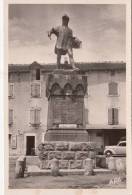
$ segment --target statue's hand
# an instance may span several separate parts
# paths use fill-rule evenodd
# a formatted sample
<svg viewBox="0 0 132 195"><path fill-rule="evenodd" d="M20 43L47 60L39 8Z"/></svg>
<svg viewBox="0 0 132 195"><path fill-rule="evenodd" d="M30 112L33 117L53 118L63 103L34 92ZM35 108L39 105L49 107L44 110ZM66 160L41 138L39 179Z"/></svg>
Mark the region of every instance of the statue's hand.
<svg viewBox="0 0 132 195"><path fill-rule="evenodd" d="M51 34L52 33L48 32L48 36L51 41Z"/></svg>

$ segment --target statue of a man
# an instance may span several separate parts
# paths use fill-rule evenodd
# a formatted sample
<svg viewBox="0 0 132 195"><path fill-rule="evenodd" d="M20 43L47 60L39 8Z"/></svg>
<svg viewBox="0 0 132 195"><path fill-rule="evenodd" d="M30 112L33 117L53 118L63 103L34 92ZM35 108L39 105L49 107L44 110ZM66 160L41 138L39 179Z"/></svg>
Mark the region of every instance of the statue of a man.
<svg viewBox="0 0 132 195"><path fill-rule="evenodd" d="M64 15L63 17L62 15L62 25L57 27L53 27L50 31L49 30L48 37L51 38L51 35L54 34L56 35L57 39L55 47L55 52L57 55L57 64L58 68L61 68L61 55L65 55L68 54L70 63L71 64L73 69L78 70L78 68L76 68L73 57L73 53L72 46L73 35L72 31L69 27L68 25L69 21L69 17L68 15Z"/></svg>

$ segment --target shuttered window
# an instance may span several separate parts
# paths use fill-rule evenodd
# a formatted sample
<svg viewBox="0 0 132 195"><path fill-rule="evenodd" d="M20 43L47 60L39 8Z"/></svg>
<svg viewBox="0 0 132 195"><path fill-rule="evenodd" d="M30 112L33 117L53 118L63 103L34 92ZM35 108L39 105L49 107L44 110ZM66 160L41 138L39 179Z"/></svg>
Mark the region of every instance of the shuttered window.
<svg viewBox="0 0 132 195"><path fill-rule="evenodd" d="M36 70L34 68L31 73L31 75L32 81L36 80Z"/></svg>
<svg viewBox="0 0 132 195"><path fill-rule="evenodd" d="M31 85L31 96L34 97L40 97L40 84L38 83L34 83L32 84Z"/></svg>
<svg viewBox="0 0 132 195"><path fill-rule="evenodd" d="M9 122L9 125L12 125L13 123L13 110L11 109L9 109L9 120L8 118Z"/></svg>
<svg viewBox="0 0 132 195"><path fill-rule="evenodd" d="M8 90L9 88L9 94L8 95L10 98L13 97L14 93L13 95L14 91L14 85L13 84L9 84L8 88L9 86Z"/></svg>
<svg viewBox="0 0 132 195"><path fill-rule="evenodd" d="M33 125L39 125L40 123L40 109L32 109L30 112L30 123Z"/></svg>
<svg viewBox="0 0 132 195"><path fill-rule="evenodd" d="M113 116L114 120L114 124L117 125L118 123L118 109L114 108L113 110L114 114L113 112L114 118Z"/></svg>
<svg viewBox="0 0 132 195"><path fill-rule="evenodd" d="M118 95L118 87L117 83L113 82L112 82L110 83L109 84L109 95Z"/></svg>
<svg viewBox="0 0 132 195"><path fill-rule="evenodd" d="M17 135L12 135L11 143L11 147L12 149L16 149L17 147Z"/></svg>
<svg viewBox="0 0 132 195"><path fill-rule="evenodd" d="M33 69L31 73L31 75L32 81L39 80L40 80L40 69Z"/></svg>
<svg viewBox="0 0 132 195"><path fill-rule="evenodd" d="M112 108L108 109L108 124L111 125L117 125L118 123L118 109L116 108Z"/></svg>
<svg viewBox="0 0 132 195"><path fill-rule="evenodd" d="M40 80L40 69L36 69L36 80Z"/></svg>

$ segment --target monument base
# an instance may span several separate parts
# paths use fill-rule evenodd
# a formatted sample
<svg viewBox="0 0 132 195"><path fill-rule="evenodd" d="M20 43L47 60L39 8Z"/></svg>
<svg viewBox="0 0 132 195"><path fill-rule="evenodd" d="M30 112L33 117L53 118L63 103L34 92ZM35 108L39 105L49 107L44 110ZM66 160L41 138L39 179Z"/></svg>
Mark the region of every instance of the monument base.
<svg viewBox="0 0 132 195"><path fill-rule="evenodd" d="M87 142L89 140L88 137L88 132L84 129L50 129L49 131L48 129L45 135L45 141L66 141L81 142Z"/></svg>
<svg viewBox="0 0 132 195"><path fill-rule="evenodd" d="M79 142L55 141L45 141L45 142L39 145L38 148L38 156L40 161L40 165L39 163L41 169L50 169L51 167L52 161L54 158L58 159L59 163L59 168L62 169L84 169L85 165L85 159L90 158L93 160L93 167L95 162L96 147L96 143L92 142Z"/></svg>

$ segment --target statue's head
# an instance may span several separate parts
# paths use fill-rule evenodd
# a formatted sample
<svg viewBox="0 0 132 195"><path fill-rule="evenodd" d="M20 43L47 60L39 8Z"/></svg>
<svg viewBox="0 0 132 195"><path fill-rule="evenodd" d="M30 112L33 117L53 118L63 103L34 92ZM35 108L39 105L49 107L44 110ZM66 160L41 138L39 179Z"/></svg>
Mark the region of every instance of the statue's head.
<svg viewBox="0 0 132 195"><path fill-rule="evenodd" d="M68 25L69 20L69 16L66 14L62 16L62 22L64 25Z"/></svg>

